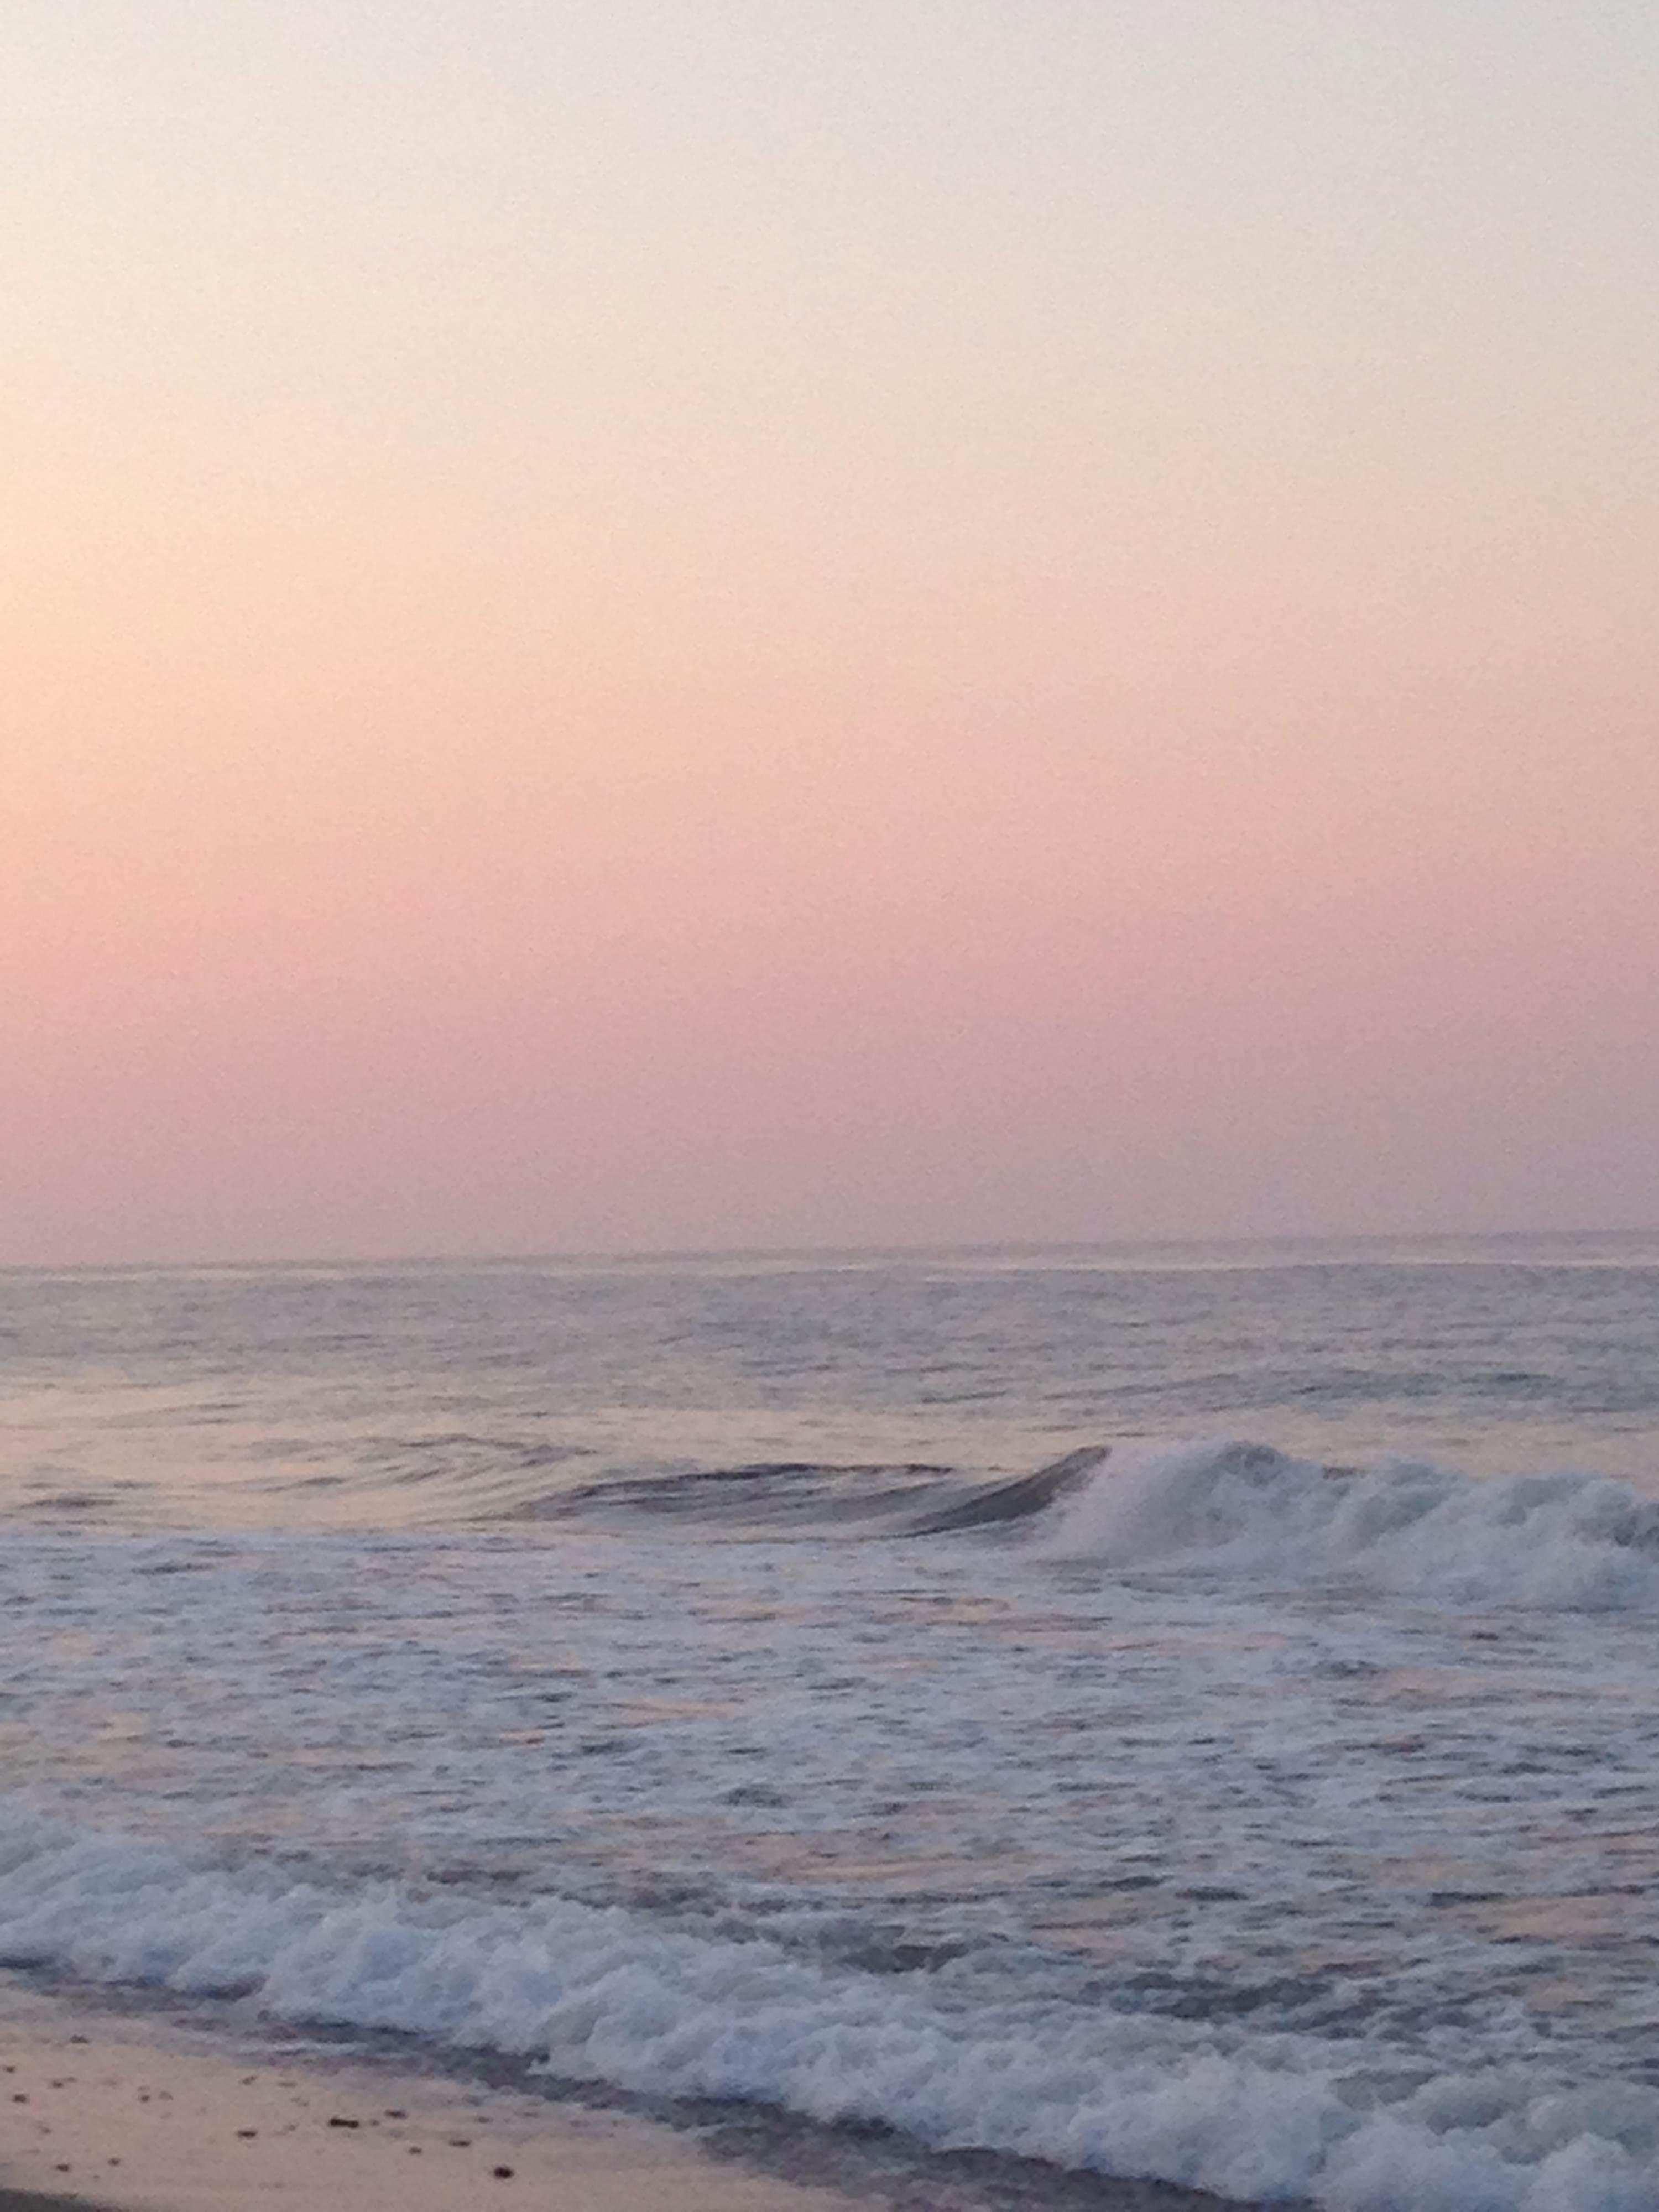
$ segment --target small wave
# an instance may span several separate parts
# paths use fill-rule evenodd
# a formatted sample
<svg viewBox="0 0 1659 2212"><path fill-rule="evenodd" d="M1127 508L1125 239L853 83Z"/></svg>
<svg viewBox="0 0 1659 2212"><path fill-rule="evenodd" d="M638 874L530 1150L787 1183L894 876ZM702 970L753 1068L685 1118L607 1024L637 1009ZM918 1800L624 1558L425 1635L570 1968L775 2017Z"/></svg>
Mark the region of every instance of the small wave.
<svg viewBox="0 0 1659 2212"><path fill-rule="evenodd" d="M827 1463L805 1461L766 1462L639 1475L615 1475L500 1504L492 1517L510 1521L573 1520L607 1526L637 1526L655 1521L694 1526L711 1533L786 1533L792 1529L821 1533L898 1519L946 1486L954 1493L962 1487L947 1468L926 1463Z"/></svg>
<svg viewBox="0 0 1659 2212"><path fill-rule="evenodd" d="M1466 1603L1595 1611L1659 1607L1659 1504L1618 1481L1574 1473L1475 1478L1421 1462L1391 1461L1367 1469L1330 1468L1259 1444L1228 1440L1191 1443L1123 1458L1066 1505L1045 1546L1052 1554L1121 1567L1199 1568L1269 1577L1276 1583L1343 1580L1402 1595Z"/></svg>
<svg viewBox="0 0 1659 2212"><path fill-rule="evenodd" d="M1110 1447L1097 1445L1082 1448L1027 1476L980 1488L955 1502L939 1504L912 1523L907 1533L917 1535L939 1534L1023 1521L1044 1511L1061 1499L1080 1491L1108 1458Z"/></svg>
<svg viewBox="0 0 1659 2212"><path fill-rule="evenodd" d="M1107 1457L1108 1447L1091 1445L1018 1479L986 1481L931 1462L840 1463L775 1462L651 1476L620 1477L501 1507L496 1517L513 1519L654 1517L744 1533L856 1533L879 1536L939 1534L1027 1520L1077 1490Z"/></svg>
<svg viewBox="0 0 1659 2212"><path fill-rule="evenodd" d="M345 1462L313 1472L317 1449L286 1438L265 1443L255 1456L284 1463L258 1480L260 1494L325 1506L335 1522L356 1516L405 1526L462 1524L560 1510L569 1498L569 1478L561 1471L594 1455L591 1446L553 1443L537 1437L434 1429L428 1433L376 1436L357 1440Z"/></svg>
<svg viewBox="0 0 1659 2212"><path fill-rule="evenodd" d="M24 1815L0 1834L0 1961L198 1996L239 1995L281 2022L407 2033L449 2049L489 2050L529 2060L550 2076L656 2096L736 2098L826 2121L884 2124L930 2147L990 2149L1105 2173L1164 2179L1244 2200L1310 2199L1339 2212L1650 2212L1659 2193L1659 2091L1613 2082L1569 2087L1520 2065L1472 2075L1389 2077L1373 2045L1361 2073L1339 2047L1314 2037L1255 2037L1235 2022L1157 2020L1073 2002L974 2003L947 1960L932 1971L872 1972L801 1959L761 1935L738 1938L666 1929L639 1913L550 1897L516 1905L459 1895L419 1896L389 1884L353 1891L301 1881L273 1863L218 1868L131 1840L67 1830Z"/></svg>

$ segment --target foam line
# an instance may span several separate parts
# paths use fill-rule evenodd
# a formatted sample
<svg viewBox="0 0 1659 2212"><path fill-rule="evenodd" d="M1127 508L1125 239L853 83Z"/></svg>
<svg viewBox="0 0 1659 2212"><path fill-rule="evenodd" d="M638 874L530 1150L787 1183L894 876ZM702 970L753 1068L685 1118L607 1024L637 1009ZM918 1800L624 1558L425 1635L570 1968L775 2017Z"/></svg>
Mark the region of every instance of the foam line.
<svg viewBox="0 0 1659 2212"><path fill-rule="evenodd" d="M276 2020L401 2031L450 2048L492 2049L537 2062L552 2075L663 2096L731 2096L785 2107L823 2120L882 2121L932 2146L980 2147L1119 2175L1158 2178L1260 2202L1307 2197L1337 2212L1644 2212L1659 2202L1659 2093L1617 2083L1566 2088L1528 2068L1437 2079L1383 2095L1376 2049L1139 2017L1053 2000L994 2005L967 2003L945 1973L874 1976L800 1960L773 1942L665 1930L641 1915L549 1896L523 1906L416 1895L389 1884L351 1890L301 1881L273 1863L216 1867L118 1837L80 1832L22 1816L0 1840L0 1960L106 1983L149 1984L187 1995L242 1993Z"/></svg>

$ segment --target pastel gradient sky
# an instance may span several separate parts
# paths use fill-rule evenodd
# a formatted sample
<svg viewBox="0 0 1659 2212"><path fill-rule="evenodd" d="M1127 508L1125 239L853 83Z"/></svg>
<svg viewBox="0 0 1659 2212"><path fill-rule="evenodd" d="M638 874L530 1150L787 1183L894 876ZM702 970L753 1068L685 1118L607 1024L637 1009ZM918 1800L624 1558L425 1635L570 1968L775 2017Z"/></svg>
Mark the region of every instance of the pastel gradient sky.
<svg viewBox="0 0 1659 2212"><path fill-rule="evenodd" d="M52 1261L1655 1225L1659 1205L1659 10L1640 0L9 0L0 19L3 694L0 696L0 1261Z"/></svg>

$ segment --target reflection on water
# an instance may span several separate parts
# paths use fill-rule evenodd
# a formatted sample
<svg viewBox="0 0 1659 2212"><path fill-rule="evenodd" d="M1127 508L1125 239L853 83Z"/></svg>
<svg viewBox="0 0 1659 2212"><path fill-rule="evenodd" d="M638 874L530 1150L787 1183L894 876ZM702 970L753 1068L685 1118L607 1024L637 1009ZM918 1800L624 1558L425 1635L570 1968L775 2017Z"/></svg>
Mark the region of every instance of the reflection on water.
<svg viewBox="0 0 1659 2212"><path fill-rule="evenodd" d="M296 1852L320 1869L578 1896L775 1924L809 1945L975 1947L981 1966L1061 1988L1084 1976L1116 2003L1174 2013L1244 2008L1284 2025L1480 2049L1506 2006L1505 2049L1617 2037L1649 2020L1659 1875L1659 1753L1647 1621L1617 1616L1407 1616L1334 1599L1250 1597L1181 1577L1115 1580L983 1536L914 1547L829 1547L602 1540L169 1539L113 1548L60 1538L9 1564L6 1603L31 1634L0 1719L5 1771L82 1820L235 1850Z"/></svg>

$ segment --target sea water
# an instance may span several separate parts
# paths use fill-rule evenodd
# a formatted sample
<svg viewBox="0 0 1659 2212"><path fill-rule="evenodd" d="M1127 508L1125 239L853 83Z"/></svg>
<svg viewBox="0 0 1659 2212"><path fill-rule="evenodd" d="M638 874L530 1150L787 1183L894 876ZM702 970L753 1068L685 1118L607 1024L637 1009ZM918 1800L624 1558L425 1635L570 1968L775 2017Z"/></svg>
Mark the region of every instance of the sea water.
<svg viewBox="0 0 1659 2212"><path fill-rule="evenodd" d="M881 2124L918 2148L974 2146L1054 2167L1176 2180L1241 2202L1308 2201L1358 2212L1631 2212L1659 2202L1659 1240L1610 1237L1453 1243L0 1274L0 1963L74 1987L142 1988L277 2022L416 2037L434 2053L502 2053L562 2083ZM1019 1516L938 1530L998 1486L1091 1442L1110 1456Z"/></svg>

